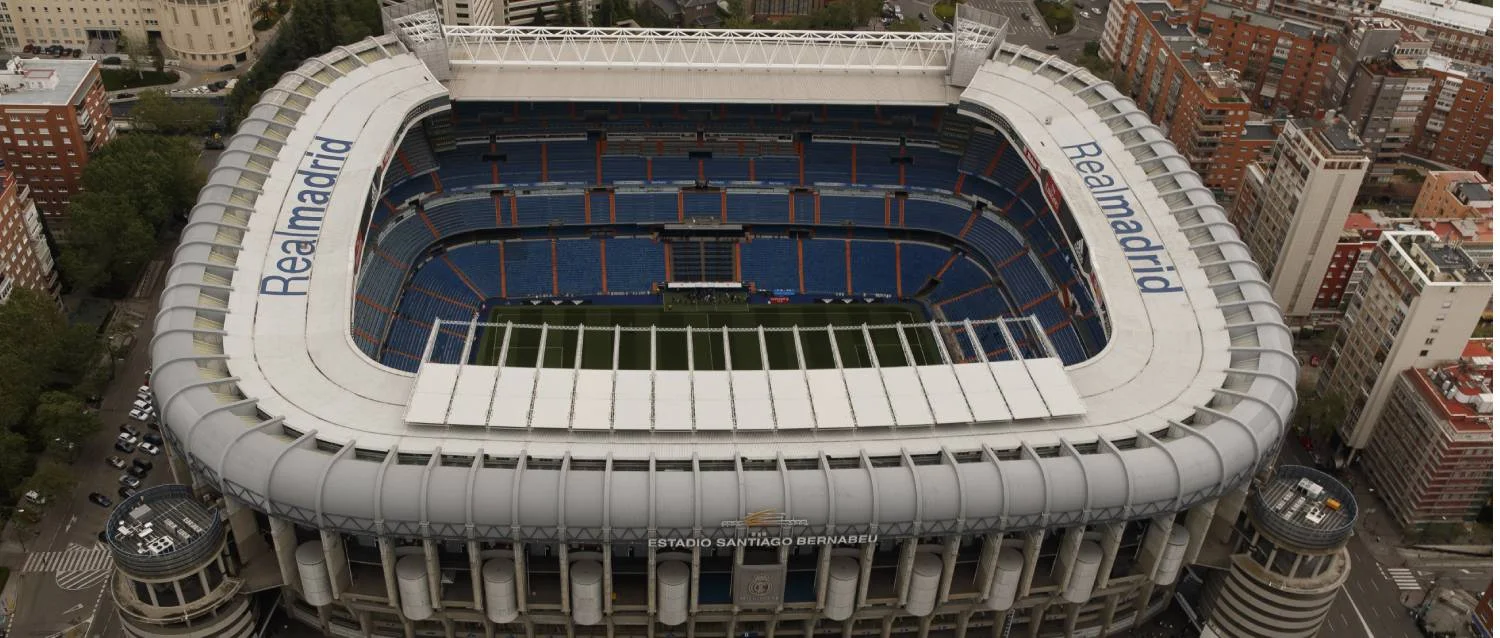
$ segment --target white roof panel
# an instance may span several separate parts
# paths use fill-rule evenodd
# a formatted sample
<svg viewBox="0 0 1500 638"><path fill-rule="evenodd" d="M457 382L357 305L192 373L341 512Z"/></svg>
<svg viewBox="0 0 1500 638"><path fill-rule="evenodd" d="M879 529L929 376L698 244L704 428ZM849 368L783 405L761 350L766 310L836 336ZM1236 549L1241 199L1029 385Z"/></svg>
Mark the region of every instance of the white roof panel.
<svg viewBox="0 0 1500 638"><path fill-rule="evenodd" d="M1045 418L1049 416L1049 412L1024 363L1017 361L989 362L989 367L1005 398L1008 406L1014 418L1021 419Z"/></svg>
<svg viewBox="0 0 1500 638"><path fill-rule="evenodd" d="M844 368L845 385L848 389L848 396L854 412L856 424L860 427L890 427L896 424L881 378L876 369L870 368Z"/></svg>
<svg viewBox="0 0 1500 638"><path fill-rule="evenodd" d="M729 373L721 371L702 371L695 373L692 381L694 396L693 407L696 430L734 430L735 425L730 398Z"/></svg>
<svg viewBox="0 0 1500 638"><path fill-rule="evenodd" d="M428 424L443 424L447 419L448 408L458 377L458 366L445 365L424 366L423 373L418 375L408 407L406 419L410 422Z"/></svg>
<svg viewBox="0 0 1500 638"><path fill-rule="evenodd" d="M573 369L555 369L543 368L538 372L530 428L569 428L571 423L572 400L575 377Z"/></svg>
<svg viewBox="0 0 1500 638"><path fill-rule="evenodd" d="M884 387L890 399L890 405L895 415L896 424L903 426L929 426L935 424L933 413L929 406L929 399L922 382L914 368L905 367L880 368L880 373L884 380ZM933 366L941 368L946 370L946 366Z"/></svg>
<svg viewBox="0 0 1500 638"><path fill-rule="evenodd" d="M815 426L806 378L802 370L770 370L769 374L772 400L778 429L807 429Z"/></svg>
<svg viewBox="0 0 1500 638"><path fill-rule="evenodd" d="M855 426L850 398L845 386L843 376L838 369L805 370L808 386L811 396L818 429L851 428Z"/></svg>
<svg viewBox="0 0 1500 638"><path fill-rule="evenodd" d="M609 370L594 370L584 369L577 372L573 410L572 427L576 429L593 430L607 430L612 427L611 419L614 403L614 372Z"/></svg>
<svg viewBox="0 0 1500 638"><path fill-rule="evenodd" d="M770 396L769 382L764 371L751 371L737 370L730 373L732 384L736 430L771 430L775 425Z"/></svg>
<svg viewBox="0 0 1500 638"><path fill-rule="evenodd" d="M1048 410L1053 417L1084 415L1087 408L1069 380L1060 360L1054 359L1036 359L1023 361Z"/></svg>
<svg viewBox="0 0 1500 638"><path fill-rule="evenodd" d="M921 380L929 405L934 414L935 422L942 424L966 423L972 420L967 401L952 368L944 365L931 365L916 368L917 374Z"/></svg>
<svg viewBox="0 0 1500 638"><path fill-rule="evenodd" d="M447 417L448 424L478 427L486 427L494 388L500 368L496 366L477 366L468 365L459 367L459 376L453 399L450 405Z"/></svg>
<svg viewBox="0 0 1500 638"><path fill-rule="evenodd" d="M529 419L536 376L535 368L511 367L504 367L500 375L497 384L489 423L491 427L522 428L529 427Z"/></svg>
<svg viewBox="0 0 1500 638"><path fill-rule="evenodd" d="M692 374L687 371L655 371L655 406L653 427L657 430L690 431L694 429L692 400L693 396Z"/></svg>
<svg viewBox="0 0 1500 638"><path fill-rule="evenodd" d="M649 430L652 426L652 404L653 386L651 374L646 373L628 374L621 370L615 377L614 398L615 398L613 427L617 430Z"/></svg>
<svg viewBox="0 0 1500 638"><path fill-rule="evenodd" d="M976 421L1004 421L1011 419L1011 413L993 377L983 364L979 363L953 364L952 367Z"/></svg>

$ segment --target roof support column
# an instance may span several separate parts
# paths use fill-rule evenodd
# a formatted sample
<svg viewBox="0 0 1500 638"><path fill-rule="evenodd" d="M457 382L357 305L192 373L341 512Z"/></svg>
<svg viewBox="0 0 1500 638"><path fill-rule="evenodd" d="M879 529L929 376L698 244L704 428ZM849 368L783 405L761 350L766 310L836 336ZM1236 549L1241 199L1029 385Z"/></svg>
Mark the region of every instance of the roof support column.
<svg viewBox="0 0 1500 638"><path fill-rule="evenodd" d="M1102 524L1103 537L1099 540L1103 551L1099 574L1094 585L1096 589L1101 589L1108 585L1115 560L1122 542L1125 525L1122 521Z"/></svg>
<svg viewBox="0 0 1500 638"><path fill-rule="evenodd" d="M397 558L394 553L394 546L390 536L382 535L377 538L378 549L380 553L383 574L386 586L387 603L395 612L398 618L404 619L404 615L399 612L399 599L397 591L395 571L395 565Z"/></svg>
<svg viewBox="0 0 1500 638"><path fill-rule="evenodd" d="M469 562L474 609L482 614L485 612L481 553L479 541L471 539L466 542L466 551ZM491 625L486 618L486 626Z"/></svg>
<svg viewBox="0 0 1500 638"><path fill-rule="evenodd" d="M1038 563L1043 533L1039 530L1032 530L1025 533L1024 545L1022 551L1024 560L1020 583L1016 596L1018 600L1030 595L1033 579Z"/></svg>
<svg viewBox="0 0 1500 638"><path fill-rule="evenodd" d="M984 601L988 596L993 583L998 563L998 558L1003 545L1004 533L988 533L984 535L978 569L978 580L976 584L979 600Z"/></svg>
<svg viewBox="0 0 1500 638"><path fill-rule="evenodd" d="M326 564L330 579L332 596L336 600L340 600L344 591L350 586L350 572L343 538L338 532L320 529L320 538Z"/></svg>
<svg viewBox="0 0 1500 638"><path fill-rule="evenodd" d="M948 601L952 585L961 534L956 533L948 535L944 542L943 559L943 573L940 581L938 597L938 605L940 606Z"/></svg>
<svg viewBox="0 0 1500 638"><path fill-rule="evenodd" d="M270 525L270 534L279 569L284 583L288 584L291 588L301 594L301 580L297 571L295 554L297 545L294 525L284 519L272 515L268 517ZM390 593L394 600L394 592Z"/></svg>
<svg viewBox="0 0 1500 638"><path fill-rule="evenodd" d="M423 549L430 600L430 606L434 609L441 610L442 604L442 594L441 589L439 551L436 541L429 537L423 539Z"/></svg>
<svg viewBox="0 0 1500 638"><path fill-rule="evenodd" d="M1058 583L1060 591L1067 591L1074 569L1079 549L1082 542L1085 529L1084 525L1066 528L1052 567L1053 582Z"/></svg>

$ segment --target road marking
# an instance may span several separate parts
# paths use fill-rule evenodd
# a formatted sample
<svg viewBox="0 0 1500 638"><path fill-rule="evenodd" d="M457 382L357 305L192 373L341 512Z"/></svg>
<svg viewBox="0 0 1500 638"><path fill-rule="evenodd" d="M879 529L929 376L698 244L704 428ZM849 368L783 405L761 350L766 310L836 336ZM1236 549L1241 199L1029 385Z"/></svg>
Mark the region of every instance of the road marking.
<svg viewBox="0 0 1500 638"><path fill-rule="evenodd" d="M107 571L113 568L112 557L109 551L104 549L87 550L74 549L68 551L34 552L28 556L21 570L23 573L32 572L52 572L56 573L86 571Z"/></svg>
<svg viewBox="0 0 1500 638"><path fill-rule="evenodd" d="M1405 568L1392 568L1387 570L1390 577L1396 584L1399 590L1412 591L1418 591L1424 589L1411 569Z"/></svg>
<svg viewBox="0 0 1500 638"><path fill-rule="evenodd" d="M56 584L64 590L73 591L85 590L99 585L109 578L112 570L97 570L89 571L60 572L55 577Z"/></svg>
<svg viewBox="0 0 1500 638"><path fill-rule="evenodd" d="M1375 635L1359 610L1353 598L1348 592L1347 587L1341 587L1341 591L1348 600L1353 610L1364 629L1368 638L1375 638Z"/></svg>

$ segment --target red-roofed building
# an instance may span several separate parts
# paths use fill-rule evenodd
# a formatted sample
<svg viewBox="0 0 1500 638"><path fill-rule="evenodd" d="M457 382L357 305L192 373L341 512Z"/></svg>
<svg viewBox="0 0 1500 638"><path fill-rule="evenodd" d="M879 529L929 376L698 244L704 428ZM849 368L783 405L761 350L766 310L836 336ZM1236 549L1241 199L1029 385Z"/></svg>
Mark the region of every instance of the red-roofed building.
<svg viewBox="0 0 1500 638"><path fill-rule="evenodd" d="M1429 525L1473 521L1489 499L1492 473L1493 345L1490 339L1470 339L1459 360L1424 369L1412 368L1402 373L1375 427L1364 456L1365 469L1380 496L1399 523L1409 531L1417 531Z"/></svg>
<svg viewBox="0 0 1500 638"><path fill-rule="evenodd" d="M1314 312L1341 312L1345 294L1362 276L1371 251L1376 247L1380 234L1387 227L1362 210L1348 214L1314 302Z"/></svg>

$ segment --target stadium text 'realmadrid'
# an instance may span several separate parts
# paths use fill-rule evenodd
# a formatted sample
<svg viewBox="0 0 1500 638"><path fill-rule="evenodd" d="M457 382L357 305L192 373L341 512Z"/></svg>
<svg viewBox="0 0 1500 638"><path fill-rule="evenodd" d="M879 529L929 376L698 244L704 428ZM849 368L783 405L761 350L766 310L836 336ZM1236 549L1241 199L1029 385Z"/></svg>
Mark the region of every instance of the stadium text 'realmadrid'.
<svg viewBox="0 0 1500 638"><path fill-rule="evenodd" d="M259 290L261 295L306 295L308 279L327 207L340 170L352 146L351 142L317 136L313 139L319 144L318 152L305 152L312 161L296 172L294 180L300 179L302 189L295 193L296 204L273 235L272 244L283 255L275 260L270 274L262 276Z"/></svg>
<svg viewBox="0 0 1500 638"><path fill-rule="evenodd" d="M1139 290L1145 293L1183 292L1183 288L1174 279L1175 267L1163 263L1165 246L1145 234L1146 226L1134 218L1136 214L1127 198L1130 188L1125 183L1106 173L1107 164L1087 158L1102 156L1102 149L1096 142L1062 146L1061 147L1105 214L1130 265Z"/></svg>

